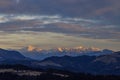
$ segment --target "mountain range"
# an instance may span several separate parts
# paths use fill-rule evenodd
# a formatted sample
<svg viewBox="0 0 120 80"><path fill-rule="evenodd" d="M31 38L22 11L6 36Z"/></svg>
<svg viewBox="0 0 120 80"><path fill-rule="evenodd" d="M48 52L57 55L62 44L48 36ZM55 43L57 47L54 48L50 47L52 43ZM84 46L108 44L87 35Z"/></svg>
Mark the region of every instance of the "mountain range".
<svg viewBox="0 0 120 80"><path fill-rule="evenodd" d="M6 59L10 60L8 59L13 60L23 60L27 58L23 56L23 55L16 51L12 51L1 49L0 50L0 60L6 60Z"/></svg>
<svg viewBox="0 0 120 80"><path fill-rule="evenodd" d="M42 69L54 69L65 70L73 72L89 73L94 74L106 74L104 75L109 74L120 75L120 52L114 52L110 54L95 56L84 55L78 56L73 56L75 57L66 55L64 56L57 56L47 57L46 59L42 60L37 60L31 59L27 57L25 57L20 53L16 51L12 51L1 49L0 50L0 64L3 65L1 64L8 65L6 64L12 65L19 64L33 68Z"/></svg>
<svg viewBox="0 0 120 80"><path fill-rule="evenodd" d="M107 55L99 56L98 57L92 56L84 56L72 57L68 56L60 57L51 57L46 59L42 61L41 61L40 65L44 66L45 69L45 67L48 68L53 68L65 70L76 72L82 72L96 74L120 74L120 52L115 52L115 53Z"/></svg>
<svg viewBox="0 0 120 80"><path fill-rule="evenodd" d="M66 56L64 55L73 56L79 56L83 55L96 56L102 55L109 54L113 53L114 51L108 49L104 49L102 50L98 48L93 47L89 48L86 48L82 46L71 48L61 48L61 47L53 49L49 49L47 50L32 46L33 45L29 45L28 47L23 48L17 51L20 51L24 56L39 60L42 60L48 57L55 56Z"/></svg>

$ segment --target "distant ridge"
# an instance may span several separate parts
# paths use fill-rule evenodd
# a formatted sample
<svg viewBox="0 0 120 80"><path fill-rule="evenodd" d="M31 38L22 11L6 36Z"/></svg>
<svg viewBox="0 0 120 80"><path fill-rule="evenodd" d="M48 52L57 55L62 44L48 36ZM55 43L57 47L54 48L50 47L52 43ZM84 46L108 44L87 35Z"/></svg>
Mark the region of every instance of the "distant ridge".
<svg viewBox="0 0 120 80"><path fill-rule="evenodd" d="M6 59L15 60L22 60L27 58L25 57L20 53L16 51L12 50L11 52L11 50L7 50L0 48L0 59L4 59L2 60Z"/></svg>
<svg viewBox="0 0 120 80"><path fill-rule="evenodd" d="M120 52L113 52L108 54L107 52L107 54L95 56L96 55L89 56L91 55L82 55L78 56L80 55L75 56L67 55L65 54L61 56L62 53L54 53L51 55L48 53L46 53L46 55L42 53L42 56L40 57L47 57L43 60L36 60L25 57L20 53L16 51L11 50L13 51L8 50L0 49L0 65L14 65L18 64L31 67L32 68L43 69L47 70L45 69L54 69L65 70L73 72L92 73L90 74L103 74L101 75L105 74L120 75ZM109 53L109 50L105 50L105 52L108 51ZM60 55L56 55L56 54L60 54ZM36 55L35 53L34 55ZM47 55L49 56L46 56Z"/></svg>
<svg viewBox="0 0 120 80"><path fill-rule="evenodd" d="M97 56L101 55L110 54L114 52L114 51L107 49L102 49L104 50L97 48L94 47L86 48L82 46L70 48L64 48L60 47L52 49L47 50L39 48L40 47L37 47L30 45L27 47L23 48L19 50L17 51L19 51L25 56L35 59L40 60L44 59L48 57L55 56L62 56L66 55L71 56L79 56L84 55Z"/></svg>

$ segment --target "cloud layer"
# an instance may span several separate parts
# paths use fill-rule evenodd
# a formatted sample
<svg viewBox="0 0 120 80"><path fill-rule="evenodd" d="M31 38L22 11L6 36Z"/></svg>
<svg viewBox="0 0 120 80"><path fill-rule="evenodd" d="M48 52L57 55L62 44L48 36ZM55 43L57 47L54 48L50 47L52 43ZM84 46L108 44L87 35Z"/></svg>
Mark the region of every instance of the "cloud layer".
<svg viewBox="0 0 120 80"><path fill-rule="evenodd" d="M120 18L120 4L119 6L120 0L51 0L0 0L0 47L9 48L20 48L31 44L36 46L45 47L43 48L58 47L60 46L65 47L69 47L81 45L90 46L94 46L102 48L108 48L116 50L120 47L120 22L119 24Z"/></svg>
<svg viewBox="0 0 120 80"><path fill-rule="evenodd" d="M49 0L0 0L0 9L1 13L18 13L22 14L26 13L31 14L59 14L65 16L84 17L82 18L101 18L109 21L115 24L120 24L119 22L120 20L120 12L119 8L120 10L120 4L119 6L120 0L51 0L53 1Z"/></svg>
<svg viewBox="0 0 120 80"><path fill-rule="evenodd" d="M119 39L120 41L120 27L116 25L114 25L108 24L103 22L105 21L98 20L84 19L82 18L64 17L57 15L27 15L11 14L11 15L6 14L2 15L1 13L0 18L0 31L13 32L23 31L27 31L44 32L50 32L59 33L63 33L67 35L82 37L86 38L99 39L108 39L113 40L113 39L118 41Z"/></svg>

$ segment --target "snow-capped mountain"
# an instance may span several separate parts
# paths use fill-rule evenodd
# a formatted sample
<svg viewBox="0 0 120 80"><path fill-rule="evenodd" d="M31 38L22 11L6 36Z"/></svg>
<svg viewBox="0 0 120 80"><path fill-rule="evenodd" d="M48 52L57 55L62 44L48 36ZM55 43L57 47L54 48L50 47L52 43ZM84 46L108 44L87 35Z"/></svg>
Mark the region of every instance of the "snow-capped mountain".
<svg viewBox="0 0 120 80"><path fill-rule="evenodd" d="M0 49L0 65L4 65L2 64L9 65L14 65L19 64L31 67L31 68L48 69L50 68L55 69L66 70L74 72L81 72L95 74L110 74L119 75L120 73L120 52L114 52L110 54L103 55L97 56L90 56L86 55L76 56L73 57L73 56L66 55L62 56L61 57L56 54L62 55L60 54L65 54L67 53L60 52L61 50L59 51L60 50L50 49L54 51L58 51L55 53L43 53L41 51L46 52L47 51L50 52L50 50L44 50L38 51L39 53L41 52L41 54L37 55L39 56L39 60L42 55L43 55L44 59L46 57L50 57L40 61L31 59L23 56L22 54L16 51L12 51L8 50ZM32 48L32 46L30 46L32 50L33 49L34 49L34 51L29 51L27 52L31 52L30 55L32 52L38 52L36 51L35 50L36 48ZM108 52L111 50L103 50L103 52ZM56 53L58 52L59 52L60 53ZM38 53L34 53L36 54ZM43 59L42 57L41 59ZM47 55L49 56L46 56ZM55 56L56 55L58 56ZM103 67L105 68L102 68Z"/></svg>
<svg viewBox="0 0 120 80"><path fill-rule="evenodd" d="M40 60L44 59L48 57L55 56L63 56L67 55L68 56L77 56L84 55L95 56L109 54L113 53L113 51L111 50L106 49L102 50L98 48L93 47L89 48L82 47L82 46L71 48L62 48L58 47L60 48L51 49L47 50L36 47L30 45L27 47L23 48L19 50L17 51L19 51L25 56L35 59Z"/></svg>

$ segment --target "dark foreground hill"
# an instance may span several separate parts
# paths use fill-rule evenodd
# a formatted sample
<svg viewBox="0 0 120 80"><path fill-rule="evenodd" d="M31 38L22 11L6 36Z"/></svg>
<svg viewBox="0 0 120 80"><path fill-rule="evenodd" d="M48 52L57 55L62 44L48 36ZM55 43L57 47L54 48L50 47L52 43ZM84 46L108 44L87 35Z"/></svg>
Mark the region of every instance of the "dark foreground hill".
<svg viewBox="0 0 120 80"><path fill-rule="evenodd" d="M18 64L30 67L36 69L45 69L43 70L51 69L55 69L68 71L72 72L83 73L88 73L96 75L120 75L120 52L115 52L107 55L95 56L86 56L88 55L80 56L73 57L71 56L67 56L57 57L55 56L47 58L41 61L39 61L28 58L25 57L18 52L16 51L11 51L0 49L0 64L3 65L14 65Z"/></svg>
<svg viewBox="0 0 120 80"><path fill-rule="evenodd" d="M14 66L8 65L0 65L0 80L120 80L120 76L108 75L95 75L80 73L75 73L67 71L60 70L54 69L41 70L40 68L39 70L37 69L29 68L25 66L19 65L12 65Z"/></svg>

